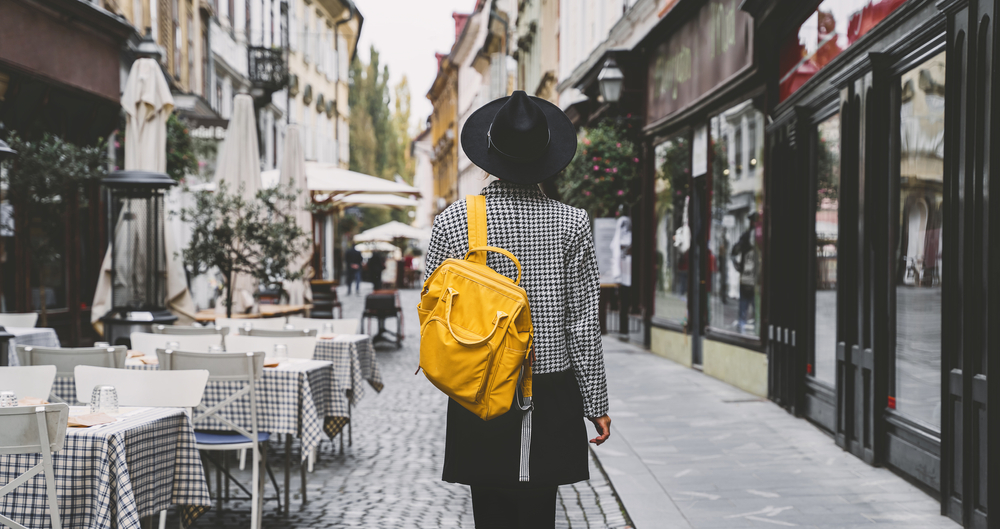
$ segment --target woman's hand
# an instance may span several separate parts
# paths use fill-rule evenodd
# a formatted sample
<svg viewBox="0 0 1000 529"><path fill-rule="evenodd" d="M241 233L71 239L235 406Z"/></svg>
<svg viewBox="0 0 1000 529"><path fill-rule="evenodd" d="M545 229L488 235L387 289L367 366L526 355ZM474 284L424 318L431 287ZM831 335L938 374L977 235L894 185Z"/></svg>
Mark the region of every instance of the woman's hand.
<svg viewBox="0 0 1000 529"><path fill-rule="evenodd" d="M608 414L602 415L604 416L593 418L588 418L594 425L599 435L588 442L598 445L600 445L606 441L610 436L610 428L611 420Z"/></svg>

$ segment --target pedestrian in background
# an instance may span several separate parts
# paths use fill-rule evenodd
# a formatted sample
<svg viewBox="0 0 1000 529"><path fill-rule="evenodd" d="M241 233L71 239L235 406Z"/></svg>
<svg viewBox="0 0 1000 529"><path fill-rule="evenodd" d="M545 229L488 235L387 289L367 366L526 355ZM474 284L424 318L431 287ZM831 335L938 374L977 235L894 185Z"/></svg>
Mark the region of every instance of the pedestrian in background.
<svg viewBox="0 0 1000 529"><path fill-rule="evenodd" d="M353 244L347 251L345 257L345 261L347 265L347 292L350 296L352 282L355 286L356 295L360 295L360 287L363 259L362 255Z"/></svg>
<svg viewBox="0 0 1000 529"><path fill-rule="evenodd" d="M516 90L512 95L488 103L468 118L461 137L463 150L476 165L500 179L485 187L488 244L514 253L522 265L521 287L527 292L534 330L532 414L529 443L522 438L522 410L515 404L502 416L486 422L454 401L449 400L443 480L470 485L476 528L554 528L557 486L590 479L585 416L595 425L598 435L589 441L600 446L611 434L605 371L598 312L600 292L599 275L588 213L544 196L537 184L559 173L570 161L576 152L576 131L568 118L556 105ZM425 281L446 258L462 258L469 249L465 200L459 200L436 217L426 258ZM518 273L513 263L501 254L489 253L486 264L513 281ZM527 479L523 481L519 466L522 446L530 450Z"/></svg>
<svg viewBox="0 0 1000 529"><path fill-rule="evenodd" d="M372 256L368 260L367 267L373 286L373 291L377 291L382 290L382 274L386 267L384 255L380 252L373 252Z"/></svg>

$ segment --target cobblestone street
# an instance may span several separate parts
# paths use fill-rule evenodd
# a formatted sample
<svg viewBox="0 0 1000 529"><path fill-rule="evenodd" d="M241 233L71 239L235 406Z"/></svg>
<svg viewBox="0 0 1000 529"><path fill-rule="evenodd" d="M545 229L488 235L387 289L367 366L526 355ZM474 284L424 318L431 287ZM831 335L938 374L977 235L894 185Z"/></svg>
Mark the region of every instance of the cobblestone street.
<svg viewBox="0 0 1000 529"><path fill-rule="evenodd" d="M415 307L418 300L418 290L401 291L407 336L401 349L379 344L377 356L386 388L378 395L368 387L365 397L353 413L353 447L346 444L341 455L339 439L324 442L314 473L308 475L307 503L301 502L297 443L293 457L290 514L278 514L276 501L268 501L265 506L264 527L327 528L350 527L383 528L474 528L469 487L442 482L440 477L443 460L446 398L421 375L413 376L419 359ZM609 483L603 473L592 459L590 481L562 487L559 492L557 508L557 528L624 528L629 526ZM198 520L194 527L241 528L249 524L249 502L231 500L220 511L215 506ZM363 297L348 296L342 287L340 294L344 304L344 317L356 317L360 314ZM283 443L272 442L271 463L279 483L283 484ZM242 481L249 482L249 472L237 472ZM274 490L269 482L266 487L266 495L273 498ZM176 514L172 513L170 526L176 526ZM363 292L370 290L370 284L364 284Z"/></svg>

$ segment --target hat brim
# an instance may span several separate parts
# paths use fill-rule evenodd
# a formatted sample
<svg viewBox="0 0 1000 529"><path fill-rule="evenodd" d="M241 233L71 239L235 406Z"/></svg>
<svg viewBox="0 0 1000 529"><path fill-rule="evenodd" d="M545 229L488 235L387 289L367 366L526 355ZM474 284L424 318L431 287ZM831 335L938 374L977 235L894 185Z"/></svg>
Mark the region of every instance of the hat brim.
<svg viewBox="0 0 1000 529"><path fill-rule="evenodd" d="M543 99L531 96L532 100L539 106L545 115L550 133L549 146L541 157L528 162L519 162L490 149L487 133L497 113L510 97L498 98L476 110L467 120L461 132L461 144L464 151L471 161L488 173L500 179L523 184L533 184L541 182L555 175L568 165L575 155L577 146L577 137L575 128L570 120L559 107Z"/></svg>

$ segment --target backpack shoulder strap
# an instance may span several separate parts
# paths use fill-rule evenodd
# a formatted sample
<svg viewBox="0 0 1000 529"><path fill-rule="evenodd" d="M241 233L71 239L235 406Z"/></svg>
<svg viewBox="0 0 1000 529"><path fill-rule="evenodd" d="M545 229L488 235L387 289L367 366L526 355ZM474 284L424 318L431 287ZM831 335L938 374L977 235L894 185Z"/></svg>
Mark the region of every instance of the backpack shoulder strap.
<svg viewBox="0 0 1000 529"><path fill-rule="evenodd" d="M487 246L487 225L485 196L481 195L467 195L466 197L469 249ZM487 252L477 252L469 257L469 261L480 264L486 264Z"/></svg>

